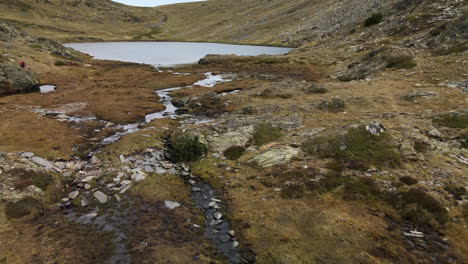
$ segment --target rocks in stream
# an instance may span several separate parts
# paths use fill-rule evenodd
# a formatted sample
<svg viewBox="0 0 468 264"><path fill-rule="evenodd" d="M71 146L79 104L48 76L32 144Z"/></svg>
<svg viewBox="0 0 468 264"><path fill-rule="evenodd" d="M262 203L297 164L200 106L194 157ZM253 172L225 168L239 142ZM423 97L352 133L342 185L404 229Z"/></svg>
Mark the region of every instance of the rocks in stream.
<svg viewBox="0 0 468 264"><path fill-rule="evenodd" d="M108 200L108 199L107 195L100 191L96 191L93 195L96 199L97 200L102 204L105 204Z"/></svg>

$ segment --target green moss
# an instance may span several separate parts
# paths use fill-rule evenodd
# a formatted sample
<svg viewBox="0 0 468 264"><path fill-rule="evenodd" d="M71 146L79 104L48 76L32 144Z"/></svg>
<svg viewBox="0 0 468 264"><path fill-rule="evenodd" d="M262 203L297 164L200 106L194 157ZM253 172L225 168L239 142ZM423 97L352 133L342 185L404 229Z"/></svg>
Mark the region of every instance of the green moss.
<svg viewBox="0 0 468 264"><path fill-rule="evenodd" d="M246 150L245 147L239 146L232 146L230 147L224 151L224 155L227 159L232 160L236 160L242 156Z"/></svg>
<svg viewBox="0 0 468 264"><path fill-rule="evenodd" d="M6 204L5 209L5 213L8 218L20 218L29 214L30 214L35 211L39 211L41 208L41 203L37 200L31 197L27 197L15 202L10 202Z"/></svg>
<svg viewBox="0 0 468 264"><path fill-rule="evenodd" d="M39 188L43 190L46 190L49 185L54 182L54 179L52 175L45 173L37 172L20 168L15 168L9 172L10 175L18 177L20 179L19 181L15 183L15 187L18 188L24 188L30 185L34 185Z"/></svg>
<svg viewBox="0 0 468 264"><path fill-rule="evenodd" d="M387 63L387 68L407 69L413 68L417 65L412 56L406 55L402 55L404 56L388 56L384 57L384 58Z"/></svg>
<svg viewBox="0 0 468 264"><path fill-rule="evenodd" d="M351 129L344 135L337 135L322 137L312 138L303 143L302 148L307 155L314 155L323 158L334 158L345 163L347 163L348 167L359 169L365 169L372 165L379 167L398 167L401 163L401 158L399 154L391 144L389 136L385 133L379 136L368 133L363 125L359 127Z"/></svg>
<svg viewBox="0 0 468 264"><path fill-rule="evenodd" d="M182 134L175 134L171 137L169 146L168 151L171 160L175 162L188 162L197 160L208 151L206 144L201 143L198 136L194 136L187 134Z"/></svg>
<svg viewBox="0 0 468 264"><path fill-rule="evenodd" d="M433 123L438 125L441 126L453 128L459 128L463 129L468 127L468 114L464 113L446 113L448 114L443 114L433 118Z"/></svg>
<svg viewBox="0 0 468 264"><path fill-rule="evenodd" d="M281 129L269 123L259 123L254 129L253 138L255 145L260 146L278 139L282 137Z"/></svg>
<svg viewBox="0 0 468 264"><path fill-rule="evenodd" d="M368 27L373 25L381 23L383 20L383 15L380 13L376 13L372 15L364 21L364 26Z"/></svg>

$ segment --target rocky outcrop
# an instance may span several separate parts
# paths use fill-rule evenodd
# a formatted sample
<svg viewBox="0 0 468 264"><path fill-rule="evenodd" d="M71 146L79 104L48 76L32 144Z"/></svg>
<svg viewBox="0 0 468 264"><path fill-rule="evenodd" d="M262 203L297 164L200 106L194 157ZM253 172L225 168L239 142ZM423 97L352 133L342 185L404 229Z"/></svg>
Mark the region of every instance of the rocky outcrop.
<svg viewBox="0 0 468 264"><path fill-rule="evenodd" d="M288 162L294 157L298 155L300 149L287 146L283 146L281 147L275 148L268 150L265 152L253 158L250 162L262 167L270 167L274 165L283 164Z"/></svg>
<svg viewBox="0 0 468 264"><path fill-rule="evenodd" d="M28 92L38 90L38 82L33 76L29 70L23 69L19 67L8 64L0 64L0 95L3 94L15 93Z"/></svg>

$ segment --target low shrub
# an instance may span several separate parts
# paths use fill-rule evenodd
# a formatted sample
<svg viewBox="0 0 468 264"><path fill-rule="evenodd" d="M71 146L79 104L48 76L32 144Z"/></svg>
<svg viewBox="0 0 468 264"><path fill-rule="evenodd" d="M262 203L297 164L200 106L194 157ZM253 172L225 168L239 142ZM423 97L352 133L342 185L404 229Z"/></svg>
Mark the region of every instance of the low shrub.
<svg viewBox="0 0 468 264"><path fill-rule="evenodd" d="M462 196L466 194L466 188L463 186L457 186L453 184L446 186L444 189L451 194L455 196L453 197L458 200L462 200Z"/></svg>
<svg viewBox="0 0 468 264"><path fill-rule="evenodd" d="M255 145L260 146L278 139L282 137L282 133L280 128L272 125L273 124L267 123L259 123L254 129L253 138Z"/></svg>
<svg viewBox="0 0 468 264"><path fill-rule="evenodd" d="M440 48L433 51L433 55L438 56L448 55L453 53L457 53L466 52L464 51L468 50L468 44L466 43L458 43L460 44L456 44L449 47L444 48Z"/></svg>
<svg viewBox="0 0 468 264"><path fill-rule="evenodd" d="M373 25L381 23L383 20L383 15L380 13L376 13L368 17L364 22L364 26L368 27Z"/></svg>
<svg viewBox="0 0 468 264"><path fill-rule="evenodd" d="M183 134L177 134L172 136L169 142L169 146L168 151L170 158L173 162L189 162L197 160L206 153L208 149L206 145L201 142L200 141L198 136L193 136L185 133Z"/></svg>
<svg viewBox="0 0 468 264"><path fill-rule="evenodd" d="M388 56L384 57L384 58L387 63L387 68L407 69L413 68L417 65L412 56L407 55L403 55L401 56Z"/></svg>
<svg viewBox="0 0 468 264"><path fill-rule="evenodd" d="M334 112L338 112L343 111L344 107L345 109L345 104L344 100L338 98L334 98L330 100L325 100L318 104L317 108L324 111Z"/></svg>
<svg viewBox="0 0 468 264"><path fill-rule="evenodd" d="M417 224L435 227L439 224L445 224L448 220L448 213L442 204L430 195L423 191L416 189L410 189L409 191L397 193L397 197L391 197L389 201L400 213L401 216L405 219L413 222Z"/></svg>
<svg viewBox="0 0 468 264"><path fill-rule="evenodd" d="M290 185L286 185L281 191L281 197L285 199L297 199L301 198L305 196L305 189L303 185L301 184L288 184Z"/></svg>
<svg viewBox="0 0 468 264"><path fill-rule="evenodd" d="M345 185L344 192L344 200L376 200L381 198L381 190L373 179L366 177L360 178L353 180L348 181Z"/></svg>
<svg viewBox="0 0 468 264"><path fill-rule="evenodd" d="M29 214L33 213L35 211L39 211L41 208L41 202L31 197L25 197L27 198L23 198L19 201L6 203L5 209L5 213L8 218L20 218Z"/></svg>
<svg viewBox="0 0 468 264"><path fill-rule="evenodd" d="M65 66L66 64L66 62L59 60L57 61L55 61L54 65L57 66Z"/></svg>
<svg viewBox="0 0 468 264"><path fill-rule="evenodd" d="M433 118L432 122L437 125L446 127L455 128L459 128L463 129L468 127L468 114L466 113L446 113L448 114L443 114Z"/></svg>
<svg viewBox="0 0 468 264"><path fill-rule="evenodd" d="M232 146L230 147L224 151L224 155L227 159L232 160L236 160L240 158L244 153L246 150L246 148L241 146Z"/></svg>
<svg viewBox="0 0 468 264"><path fill-rule="evenodd" d="M348 167L359 169L365 169L372 165L379 167L398 167L401 163L401 158L399 154L391 144L389 136L385 133L378 136L368 133L363 125L359 127L350 129L346 134L312 138L303 143L302 148L305 153L309 155L314 155L323 158L334 158L344 163L347 163Z"/></svg>
<svg viewBox="0 0 468 264"><path fill-rule="evenodd" d="M404 177L400 177L399 181L403 183L404 184L409 185L413 185L417 183L419 181L416 178L408 176L402 176Z"/></svg>
<svg viewBox="0 0 468 264"><path fill-rule="evenodd" d="M318 84L315 84L315 83L305 88L305 92L307 93L314 94L324 94L328 92L328 90L324 87Z"/></svg>
<svg viewBox="0 0 468 264"><path fill-rule="evenodd" d="M9 172L10 175L18 177L20 179L19 181L15 183L15 188L17 188L21 189L26 187L30 185L34 185L39 188L43 190L46 190L47 188L54 180L53 176L49 174L38 172L33 171L20 168L15 168Z"/></svg>
<svg viewBox="0 0 468 264"><path fill-rule="evenodd" d="M426 142L422 140L418 140L418 139L414 141L414 147L415 151L420 153L424 153L428 152L430 146L431 145Z"/></svg>

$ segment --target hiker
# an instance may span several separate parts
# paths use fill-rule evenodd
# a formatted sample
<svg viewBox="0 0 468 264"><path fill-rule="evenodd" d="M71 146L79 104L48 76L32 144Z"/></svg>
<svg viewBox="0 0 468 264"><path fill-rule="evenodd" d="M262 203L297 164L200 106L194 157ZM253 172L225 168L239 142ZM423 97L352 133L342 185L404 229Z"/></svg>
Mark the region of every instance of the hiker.
<svg viewBox="0 0 468 264"><path fill-rule="evenodd" d="M20 62L19 64L21 68L26 69L26 63L24 61L20 61Z"/></svg>

